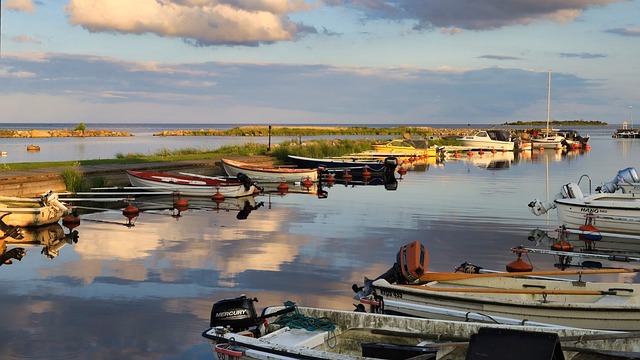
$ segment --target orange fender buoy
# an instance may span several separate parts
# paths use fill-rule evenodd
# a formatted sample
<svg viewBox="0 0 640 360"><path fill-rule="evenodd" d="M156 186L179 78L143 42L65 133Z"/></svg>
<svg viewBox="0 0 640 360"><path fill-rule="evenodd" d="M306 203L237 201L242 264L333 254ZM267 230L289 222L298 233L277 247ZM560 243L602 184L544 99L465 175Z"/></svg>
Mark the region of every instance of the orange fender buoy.
<svg viewBox="0 0 640 360"><path fill-rule="evenodd" d="M225 201L225 196L218 191L213 195L212 194L212 199L215 203L219 204Z"/></svg>
<svg viewBox="0 0 640 360"><path fill-rule="evenodd" d="M283 180L277 187L278 192L281 194L285 194L288 192L289 186Z"/></svg>
<svg viewBox="0 0 640 360"><path fill-rule="evenodd" d="M308 177L305 179L304 179L302 183L303 187L308 188L309 188L313 185L313 181Z"/></svg>
<svg viewBox="0 0 640 360"><path fill-rule="evenodd" d="M130 204L122 211L122 212L125 217L131 220L139 215L139 209L136 207Z"/></svg>
<svg viewBox="0 0 640 360"><path fill-rule="evenodd" d="M506 265L506 268L507 272L531 272L533 268L532 265L523 261L519 255L518 258L514 261Z"/></svg>
<svg viewBox="0 0 640 360"><path fill-rule="evenodd" d="M62 221L63 226L64 226L71 230L79 226L80 224L80 217L78 216L70 215L63 218Z"/></svg>

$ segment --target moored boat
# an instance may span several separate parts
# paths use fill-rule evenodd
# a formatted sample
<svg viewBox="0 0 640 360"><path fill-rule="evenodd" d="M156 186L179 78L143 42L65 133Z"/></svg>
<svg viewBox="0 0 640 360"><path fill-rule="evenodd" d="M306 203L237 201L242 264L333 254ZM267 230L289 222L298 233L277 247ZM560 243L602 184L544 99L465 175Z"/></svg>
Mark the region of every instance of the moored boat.
<svg viewBox="0 0 640 360"><path fill-rule="evenodd" d="M577 183L569 183L564 185L559 193L551 200L543 201L536 199L528 204L533 213L538 216L556 208L559 225L572 229L577 229L589 225L602 232L629 234L640 234L640 199L635 191L630 191L626 193L595 193L585 196Z"/></svg>
<svg viewBox="0 0 640 360"><path fill-rule="evenodd" d="M58 222L63 217L70 213L70 209L60 202L56 193L50 191L36 199L0 196L0 224L5 232L4 226L15 227L34 227L46 225Z"/></svg>
<svg viewBox="0 0 640 360"><path fill-rule="evenodd" d="M512 151L519 148L520 138L511 134L508 130L490 129L488 130L483 130L479 131L473 135L464 136L456 139L462 143L462 146L466 147L472 150L489 150Z"/></svg>
<svg viewBox="0 0 640 360"><path fill-rule="evenodd" d="M174 191L178 192L182 195L193 196L212 196L218 193L226 197L234 197L234 198L252 195L256 189L251 179L245 176L239 176L238 179L218 178L178 174L171 174L148 171L140 171L126 170L127 175L132 186L151 191L157 190L166 191Z"/></svg>
<svg viewBox="0 0 640 360"><path fill-rule="evenodd" d="M531 324L537 326L558 326L616 331L640 331L640 284L584 281L583 277L593 274L622 273L633 273L637 270L617 269L604 269L596 270L498 273L473 273L465 272L478 267L459 267L464 272L430 272L426 270L427 252L421 244L415 242L401 248L398 257L399 261L386 273L373 280L365 280L365 287L358 292L357 298L384 308L385 312L414 316L435 318L448 320L452 319L481 322L516 324ZM576 280L548 276L573 275L581 277Z"/></svg>
<svg viewBox="0 0 640 360"><path fill-rule="evenodd" d="M451 359L468 359L467 354L479 350L482 334L494 334L493 341L502 338L506 338L505 334L517 335L509 339L531 347L531 337L542 335L553 337L554 341L544 349L561 357L561 346L570 347L574 354L582 351L596 353L603 351L632 352L640 349L639 340L631 334L561 327L515 326L456 321L449 321L351 311L304 307L297 307L294 303L286 302L284 306L268 306L258 316L253 304L258 299L249 299L243 296L235 299L223 299L212 306L210 328L202 334L209 342L215 358L224 357L239 359L320 359L350 360L375 358L392 359L406 359L418 356L422 359L444 358ZM504 350L499 347L494 350L493 356Z"/></svg>
<svg viewBox="0 0 640 360"><path fill-rule="evenodd" d="M255 181L274 181L297 182L308 179L313 182L318 181L318 175L319 169L315 168L302 168L280 167L272 167L262 166L234 160L222 158L221 161L224 169L228 176L235 177L242 172Z"/></svg>
<svg viewBox="0 0 640 360"><path fill-rule="evenodd" d="M400 139L395 139L383 144L373 144L372 147L375 152L387 156L424 156L433 157L437 156L437 147L430 147L427 139L420 137L412 137L406 136Z"/></svg>
<svg viewBox="0 0 640 360"><path fill-rule="evenodd" d="M384 161L376 160L367 161L363 160L340 158L341 159L325 158L313 158L290 155L287 157L296 165L301 168L323 168L329 171L348 171L352 173L361 173L367 171L371 172L373 174L393 173L398 165L398 160L394 157L387 157Z"/></svg>
<svg viewBox="0 0 640 360"><path fill-rule="evenodd" d="M562 149L565 145L564 146L565 141L564 137L554 134L550 130L550 104L551 82L551 69L548 73L547 116L546 125L546 130L544 136L538 137L536 136L531 139L532 147L535 148Z"/></svg>

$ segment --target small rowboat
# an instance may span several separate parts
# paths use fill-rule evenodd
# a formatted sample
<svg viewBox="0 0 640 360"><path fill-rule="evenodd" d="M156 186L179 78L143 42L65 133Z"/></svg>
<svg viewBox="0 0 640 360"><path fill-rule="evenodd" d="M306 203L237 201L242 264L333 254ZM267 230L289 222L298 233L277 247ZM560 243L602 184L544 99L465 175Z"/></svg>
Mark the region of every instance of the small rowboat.
<svg viewBox="0 0 640 360"><path fill-rule="evenodd" d="M597 354L608 351L631 352L640 350L640 343L637 333L617 333L602 331L561 327L514 326L456 321L449 321L369 313L358 311L346 311L296 306L289 301L283 306L266 307L258 317L253 304L258 299L240 298L219 300L212 308L210 328L202 334L209 342L215 358L240 359L310 359L355 360L376 358L381 359L456 359L503 358L507 349L519 349L521 357L516 353L511 358L527 358L524 354L544 349L555 356L529 358L568 358L569 352ZM547 336L554 341L542 344L534 340L539 336ZM500 346L496 340L509 342L508 346ZM483 356L473 357L468 355L481 351ZM485 345L490 345L493 349L487 350Z"/></svg>
<svg viewBox="0 0 640 360"><path fill-rule="evenodd" d="M140 171L126 170L130 182L132 186L152 191L156 190L167 191L178 191L181 195L192 196L212 196L219 193L225 197L235 198L252 195L256 189L250 178L243 176L238 176L243 180L237 179L203 177L179 174L170 174L147 171Z"/></svg>
<svg viewBox="0 0 640 360"><path fill-rule="evenodd" d="M640 270L616 269L548 271L503 273L429 272L424 265L428 262L426 251L421 247L420 260L397 265L373 281L365 281L365 289L356 297L379 301L370 305L383 307L385 312L414 316L444 319L473 319L480 322L529 323L618 331L640 331L640 284L616 282L599 282L583 281L582 277L591 274L610 274L635 273ZM417 259L402 247L398 259ZM581 277L577 280L548 277L574 274Z"/></svg>
<svg viewBox="0 0 640 360"><path fill-rule="evenodd" d="M281 167L267 167L223 158L221 159L224 170L230 177L235 177L240 173L244 173L252 179L256 181L274 181L297 182L308 179L313 182L318 182L318 169L293 168Z"/></svg>
<svg viewBox="0 0 640 360"><path fill-rule="evenodd" d="M290 155L288 155L289 160L300 168L324 168L328 170L339 171L348 171L354 174L358 174L367 171L372 173L381 175L386 173L393 174L398 164L397 158L393 157L387 157L384 161L378 160L364 160L340 158L333 159L331 158L312 158Z"/></svg>
<svg viewBox="0 0 640 360"><path fill-rule="evenodd" d="M41 197L36 199L0 196L0 226L3 232L8 231L7 227L34 227L46 225L58 222L61 218L70 213L70 209L60 202L56 193L50 191Z"/></svg>

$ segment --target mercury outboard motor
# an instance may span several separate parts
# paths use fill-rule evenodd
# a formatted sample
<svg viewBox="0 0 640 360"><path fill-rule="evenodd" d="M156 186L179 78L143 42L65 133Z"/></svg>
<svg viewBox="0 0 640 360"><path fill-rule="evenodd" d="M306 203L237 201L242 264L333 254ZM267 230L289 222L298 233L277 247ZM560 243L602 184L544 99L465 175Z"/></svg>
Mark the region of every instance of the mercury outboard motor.
<svg viewBox="0 0 640 360"><path fill-rule="evenodd" d="M259 300L256 298L247 298L244 294L239 297L230 299L224 299L219 301L214 304L211 311L210 326L213 327L217 326L230 327L234 333L236 332L256 329L260 322L255 310L254 303Z"/></svg>

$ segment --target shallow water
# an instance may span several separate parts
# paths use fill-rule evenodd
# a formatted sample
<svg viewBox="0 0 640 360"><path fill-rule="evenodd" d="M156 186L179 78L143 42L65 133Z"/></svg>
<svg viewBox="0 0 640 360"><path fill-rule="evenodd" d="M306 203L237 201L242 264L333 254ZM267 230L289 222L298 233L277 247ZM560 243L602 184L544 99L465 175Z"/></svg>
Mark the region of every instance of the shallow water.
<svg viewBox="0 0 640 360"><path fill-rule="evenodd" d="M217 300L242 294L259 298L259 307L291 300L301 305L352 310L353 306L351 284L381 274L392 265L400 246L418 239L429 249L429 270L449 271L466 260L486 268L501 270L516 258L509 248L521 244L533 246L527 236L533 228L555 229L555 211L548 217L535 217L526 205L533 199L556 194L562 185L588 173L594 187L613 178L618 170L631 166L640 168L636 155L640 149L640 139L612 139L609 132L592 134L591 151L562 153L544 151L515 156L499 153L418 165L401 178L396 191L385 190L383 186L337 184L329 188L326 200L307 193L272 194L255 197L255 204L264 203L241 221L231 202L219 207L207 199L192 203L191 211L153 210L143 211L130 227L119 209L83 216L76 241L64 238L48 247L26 245L27 256L13 264L0 266L1 358L6 359L210 359L214 357L201 334L208 327L211 305ZM544 255L529 255L535 269L552 270L554 259ZM607 280L636 281L635 276L608 275ZM583 191L588 193L586 180L582 180Z"/></svg>

